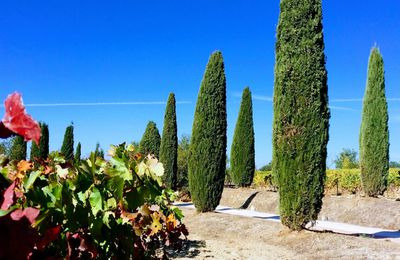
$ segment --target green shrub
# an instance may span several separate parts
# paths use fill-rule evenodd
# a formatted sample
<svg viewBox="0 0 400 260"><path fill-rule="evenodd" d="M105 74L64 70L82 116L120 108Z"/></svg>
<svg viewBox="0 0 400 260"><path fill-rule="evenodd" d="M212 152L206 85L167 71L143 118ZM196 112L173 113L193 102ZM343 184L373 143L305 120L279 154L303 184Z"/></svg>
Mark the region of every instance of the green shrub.
<svg viewBox="0 0 400 260"><path fill-rule="evenodd" d="M70 161L74 160L74 128L72 124L71 125L67 127L64 136L63 143L61 148L61 152L65 157L66 160Z"/></svg>
<svg viewBox="0 0 400 260"><path fill-rule="evenodd" d="M193 123L190 146L189 169L189 188L193 202L197 210L201 212L213 211L218 205L221 198L224 185L226 165L226 146L227 140L226 133L227 129L226 100L226 82L223 58L221 52L217 51L212 54L210 58L203 78L198 96Z"/></svg>
<svg viewBox="0 0 400 260"><path fill-rule="evenodd" d="M373 197L378 195L382 195L387 188L388 183L389 157L389 139L387 103L385 93L384 62L378 48L373 48L370 55L368 67L368 75L367 84L363 101L362 120L360 132L360 155L361 177L363 188L366 194Z"/></svg>
<svg viewBox="0 0 400 260"><path fill-rule="evenodd" d="M161 142L160 147L160 162L162 162L164 166L165 171L164 178L165 185L169 188L176 189L177 185L177 168L178 146L177 128L176 109L176 104L175 97L174 93L170 93L169 95L164 118L164 124Z"/></svg>
<svg viewBox="0 0 400 260"><path fill-rule="evenodd" d="M235 185L242 187L250 186L253 180L255 169L255 157L253 117L251 90L247 87L243 90L242 99L239 114L235 128L231 150L230 167L230 175Z"/></svg>
<svg viewBox="0 0 400 260"><path fill-rule="evenodd" d="M277 177L279 183L280 207L281 220L283 224L294 230L302 229L309 222L317 219L321 207L324 190L329 122L330 115L328 104L327 72L325 66L325 61L322 16L322 5L321 0L304 1L294 0L280 0L280 14L277 29L275 64L273 137L273 170Z"/></svg>
<svg viewBox="0 0 400 260"><path fill-rule="evenodd" d="M157 158L159 158L159 154L161 139L158 128L157 127L155 122L151 121L148 122L148 123L145 131L140 142L139 148L141 153L145 156L149 154L153 155Z"/></svg>

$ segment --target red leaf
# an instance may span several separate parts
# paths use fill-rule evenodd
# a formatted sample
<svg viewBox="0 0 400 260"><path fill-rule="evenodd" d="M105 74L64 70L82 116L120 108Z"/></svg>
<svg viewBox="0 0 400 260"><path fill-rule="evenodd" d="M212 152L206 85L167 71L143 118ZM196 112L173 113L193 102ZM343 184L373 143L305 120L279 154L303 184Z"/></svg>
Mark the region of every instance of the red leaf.
<svg viewBox="0 0 400 260"><path fill-rule="evenodd" d="M34 223L36 219L40 212L41 211L35 208L29 207L22 210L23 209L17 209L10 214L11 219L17 221L19 221L21 218L26 217L32 225Z"/></svg>
<svg viewBox="0 0 400 260"><path fill-rule="evenodd" d="M45 247L58 238L61 232L61 225L54 227L47 230L44 235L43 239L37 244L37 249L39 250L43 250Z"/></svg>
<svg viewBox="0 0 400 260"><path fill-rule="evenodd" d="M8 210L10 206L14 203L14 196L15 180L6 190L3 195L4 200L1 206L1 210Z"/></svg>
<svg viewBox="0 0 400 260"><path fill-rule="evenodd" d="M26 141L32 140L39 144L40 137L41 133L41 130L39 125L31 116L26 113L25 108L23 104L22 98L20 94L16 92L12 93L14 94L9 95L5 101L5 105L6 113L2 121L5 127L14 132L24 137Z"/></svg>

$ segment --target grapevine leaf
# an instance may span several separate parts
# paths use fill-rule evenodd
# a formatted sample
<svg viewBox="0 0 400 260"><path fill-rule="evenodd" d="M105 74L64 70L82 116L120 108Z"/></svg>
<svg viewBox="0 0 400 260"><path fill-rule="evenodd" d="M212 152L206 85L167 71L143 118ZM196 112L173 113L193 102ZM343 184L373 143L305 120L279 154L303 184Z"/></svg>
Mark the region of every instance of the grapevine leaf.
<svg viewBox="0 0 400 260"><path fill-rule="evenodd" d="M28 191L32 186L36 180L41 174L41 171L35 171L30 173L28 178L26 179L25 179L24 183L24 187L25 191Z"/></svg>
<svg viewBox="0 0 400 260"><path fill-rule="evenodd" d="M100 211L102 211L102 197L100 192L95 186L92 190L92 191L89 198L89 202L91 206L92 212L95 216Z"/></svg>

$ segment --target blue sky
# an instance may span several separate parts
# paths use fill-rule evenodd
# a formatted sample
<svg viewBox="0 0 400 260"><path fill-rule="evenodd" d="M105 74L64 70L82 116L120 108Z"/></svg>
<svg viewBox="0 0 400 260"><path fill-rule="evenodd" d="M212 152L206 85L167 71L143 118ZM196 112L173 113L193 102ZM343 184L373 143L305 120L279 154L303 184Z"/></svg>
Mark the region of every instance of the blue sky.
<svg viewBox="0 0 400 260"><path fill-rule="evenodd" d="M47 122L50 129L50 146L52 150L60 148L66 126L73 120L75 127L75 140L82 142L83 155L94 149L97 141L106 149L111 144L140 139L149 120L154 120L161 131L163 122L165 103L169 92L175 92L178 102L177 109L179 135L190 134L195 104L199 87L209 55L215 50L221 50L224 56L227 80L228 130L228 154L239 108L241 91L245 86L249 86L253 93L254 119L256 139L256 163L259 167L271 161L272 102L274 75L274 55L275 34L279 11L279 1L227 1L22 1L1 0L0 5L0 99L4 99L12 91L22 92L25 104L98 103L139 102L142 104L116 105L66 106L35 106L26 108L36 119ZM330 104L332 116L328 149L328 166L332 166L332 162L342 148L352 148L358 150L358 137L361 114L362 99L365 88L368 58L371 47L377 44L380 48L385 62L386 78L386 92L389 99L390 155L392 160L400 161L400 18L400 0L329 1L323 1L324 24Z"/></svg>

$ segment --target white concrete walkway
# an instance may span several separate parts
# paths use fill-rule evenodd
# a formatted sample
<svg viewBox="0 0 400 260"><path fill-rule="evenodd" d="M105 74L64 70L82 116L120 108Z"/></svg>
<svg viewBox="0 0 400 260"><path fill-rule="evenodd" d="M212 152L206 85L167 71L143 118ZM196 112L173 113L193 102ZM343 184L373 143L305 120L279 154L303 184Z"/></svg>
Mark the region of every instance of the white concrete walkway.
<svg viewBox="0 0 400 260"><path fill-rule="evenodd" d="M383 239L392 241L400 244L400 230L390 230L371 227L367 227L343 223L327 221L318 220L313 227L311 224L307 225L307 229L315 231L321 231L325 232L327 231L335 233L342 234L360 236L365 236L377 239ZM258 218L263 220L276 222L280 222L280 218L279 215L255 211L240 209L233 208L225 206L218 206L215 212L220 213L233 215L247 217ZM195 209L194 205L191 203L175 203L176 206L184 208Z"/></svg>

